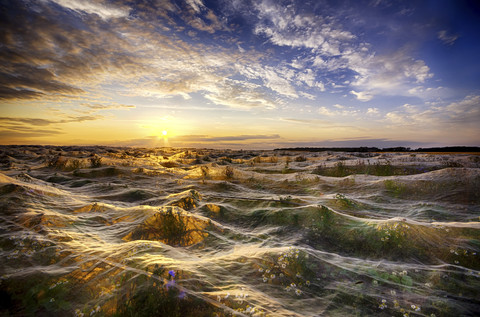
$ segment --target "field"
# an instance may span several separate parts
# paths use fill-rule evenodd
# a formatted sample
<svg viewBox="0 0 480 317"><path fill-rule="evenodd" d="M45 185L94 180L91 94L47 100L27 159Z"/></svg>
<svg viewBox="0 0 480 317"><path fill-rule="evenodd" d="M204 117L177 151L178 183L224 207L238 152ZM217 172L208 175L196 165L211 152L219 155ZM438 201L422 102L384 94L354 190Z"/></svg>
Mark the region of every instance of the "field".
<svg viewBox="0 0 480 317"><path fill-rule="evenodd" d="M412 316L472 316L480 314L480 156L475 154L375 153L267 151L245 151L165 148L145 149L93 147L1 146L0 151L0 295L2 316Z"/></svg>

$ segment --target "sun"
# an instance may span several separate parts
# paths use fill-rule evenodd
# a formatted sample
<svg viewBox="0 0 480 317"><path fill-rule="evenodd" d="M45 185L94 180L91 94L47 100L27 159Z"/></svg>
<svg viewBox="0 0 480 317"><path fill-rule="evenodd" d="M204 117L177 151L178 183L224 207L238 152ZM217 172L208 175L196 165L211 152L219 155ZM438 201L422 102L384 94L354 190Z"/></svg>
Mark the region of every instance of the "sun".
<svg viewBox="0 0 480 317"><path fill-rule="evenodd" d="M168 132L165 130L163 130L162 133L163 136L167 136Z"/></svg>

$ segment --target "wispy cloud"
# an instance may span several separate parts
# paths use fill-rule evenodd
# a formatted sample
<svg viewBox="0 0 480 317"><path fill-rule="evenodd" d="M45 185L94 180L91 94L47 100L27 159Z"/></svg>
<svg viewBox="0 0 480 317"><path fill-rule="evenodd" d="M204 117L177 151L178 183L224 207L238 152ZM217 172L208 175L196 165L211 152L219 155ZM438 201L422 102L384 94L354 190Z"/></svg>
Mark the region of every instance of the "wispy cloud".
<svg viewBox="0 0 480 317"><path fill-rule="evenodd" d="M81 105L96 111L114 109L118 109L127 110L136 108L136 106L134 105L128 105L115 103L107 104L96 103L94 104L82 103Z"/></svg>
<svg viewBox="0 0 480 317"><path fill-rule="evenodd" d="M393 111L386 113L385 120L400 129L407 127L412 131L416 131L425 130L426 125L430 129L424 133L443 134L445 138L456 138L457 142L461 142L463 138L469 141L472 135L480 135L480 128L478 124L480 121L480 95L470 95L461 100L444 105L420 106L405 104ZM463 129L458 129L460 124Z"/></svg>
<svg viewBox="0 0 480 317"><path fill-rule="evenodd" d="M215 104L224 105L234 108L251 109L249 108L262 107L272 109L276 108L275 102L270 98L261 90L259 85L252 84L247 82L234 80L224 80L223 83L211 91L205 94L205 97L215 103Z"/></svg>
<svg viewBox="0 0 480 317"><path fill-rule="evenodd" d="M318 109L318 113L321 115L330 117L337 116L348 116L352 117L358 114L360 110L352 109L346 109L345 107L339 108L338 106L340 105L335 105L333 106L337 109L331 109L324 106L323 106Z"/></svg>
<svg viewBox="0 0 480 317"><path fill-rule="evenodd" d="M295 5L288 6L286 7L271 1L261 1L254 5L259 15L259 19L255 28L255 32L266 37L273 43L280 46L300 47L304 47L312 49L323 55L331 56L340 54L340 53L346 42L355 38L355 35L341 28L327 18L316 16L309 14L302 14L296 11Z"/></svg>
<svg viewBox="0 0 480 317"><path fill-rule="evenodd" d="M66 8L80 13L95 14L99 16L103 19L117 18L126 17L129 15L129 8L125 6L118 7L100 0L94 0L96 1L88 0L50 0Z"/></svg>
<svg viewBox="0 0 480 317"><path fill-rule="evenodd" d="M209 33L214 33L219 30L226 29L226 27L213 11L205 6L201 0L187 0L186 2L190 8L184 12L183 16L186 23L196 29L201 31L205 31Z"/></svg>
<svg viewBox="0 0 480 317"><path fill-rule="evenodd" d="M171 139L186 142L214 142L237 141L260 140L267 140L278 139L281 137L277 134L272 135L240 135L234 136L214 137L206 135L189 135L177 136Z"/></svg>
<svg viewBox="0 0 480 317"><path fill-rule="evenodd" d="M332 87L340 88L345 87L336 76L344 70L353 71L355 75L348 84L356 94L357 99L363 101L369 101L376 95L381 94L392 95L401 94L415 84L422 83L433 77L430 69L423 60L415 59L411 57L408 50L404 48L389 54L379 54L373 51L371 45L343 27L340 21L343 12L337 12L338 16L334 17L327 14L319 16L301 10L297 3L285 6L266 0L255 4L258 19L254 30L256 34L264 36L273 44L284 47L310 49L310 54L292 60L291 67L297 73L293 75L296 84L304 84L311 88L315 87L322 91L326 90L325 83L317 79L319 73L333 81ZM296 97L296 93L290 93L290 96ZM297 71L296 68L301 68L302 72Z"/></svg>
<svg viewBox="0 0 480 317"><path fill-rule="evenodd" d="M455 34L451 34L446 30L442 30L437 33L438 39L440 39L444 44L448 45L452 45L455 43L459 36Z"/></svg>
<svg viewBox="0 0 480 317"><path fill-rule="evenodd" d="M372 96L369 92L362 91L364 92L357 92L353 90L351 90L350 93L354 95L355 95L356 98L361 101L368 101L372 99L373 98L373 94Z"/></svg>
<svg viewBox="0 0 480 317"><path fill-rule="evenodd" d="M79 116L77 117L69 117L68 119L56 120L47 119L39 118L31 118L23 117L19 118L11 117L0 117L0 121L5 125L10 124L25 124L33 126L44 126L60 124L67 123L80 122L96 120L103 118L102 116Z"/></svg>

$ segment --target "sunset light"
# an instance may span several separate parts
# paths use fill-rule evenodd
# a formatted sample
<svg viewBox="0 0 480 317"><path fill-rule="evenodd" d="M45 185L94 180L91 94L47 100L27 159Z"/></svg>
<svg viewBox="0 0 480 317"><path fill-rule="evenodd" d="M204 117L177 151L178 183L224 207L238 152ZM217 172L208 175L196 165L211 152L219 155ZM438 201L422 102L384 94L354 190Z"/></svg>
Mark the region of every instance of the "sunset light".
<svg viewBox="0 0 480 317"><path fill-rule="evenodd" d="M152 137L163 136L167 129L141 128L161 122L178 123L174 135L168 133L171 146L269 149L279 147L314 146L413 146L480 145L480 93L479 88L480 24L478 3L474 1L441 1L432 5L427 1L269 1L237 1L169 0L154 2L90 0L4 1L1 6L2 43L0 92L1 118L0 134L3 144L91 144L137 146L151 146Z"/></svg>
<svg viewBox="0 0 480 317"><path fill-rule="evenodd" d="M480 0L4 0L0 6L0 316L152 317L248 316L253 317L376 316L480 316Z"/></svg>

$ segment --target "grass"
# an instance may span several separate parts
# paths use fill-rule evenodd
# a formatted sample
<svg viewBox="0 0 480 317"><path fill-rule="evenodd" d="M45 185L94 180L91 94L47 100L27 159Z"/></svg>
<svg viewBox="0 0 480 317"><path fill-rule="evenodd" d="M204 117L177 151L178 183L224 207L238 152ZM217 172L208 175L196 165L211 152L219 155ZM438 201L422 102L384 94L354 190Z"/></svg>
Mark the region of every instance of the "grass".
<svg viewBox="0 0 480 317"><path fill-rule="evenodd" d="M233 179L234 175L234 171L232 167L230 166L226 166L224 170L224 173L225 179Z"/></svg>
<svg viewBox="0 0 480 317"><path fill-rule="evenodd" d="M207 225L207 223L199 221L195 217L191 217L183 214L174 208L170 207L158 212L149 218L138 228L123 238L126 240L157 240L173 246L189 246L201 242L209 234L204 230Z"/></svg>
<svg viewBox="0 0 480 317"><path fill-rule="evenodd" d="M167 316L171 317L196 316L200 317L207 316L213 316L220 311L205 301L195 297L186 294L177 287L180 277L179 272L175 272L174 276L166 274L166 269L157 265L151 275L143 275L132 279L132 276L125 276L125 286L127 290L120 300L112 316L119 317ZM225 315L224 311L221 315Z"/></svg>
<svg viewBox="0 0 480 317"><path fill-rule="evenodd" d="M324 165L319 166L311 173L319 175L334 177L343 177L355 174L362 174L378 176L408 175L419 174L443 168L445 166L437 167L402 166L395 166L388 162L382 163L378 162L374 164L367 163L366 165L364 161L359 161L354 165L348 165L341 161L339 161L332 167L327 167Z"/></svg>

